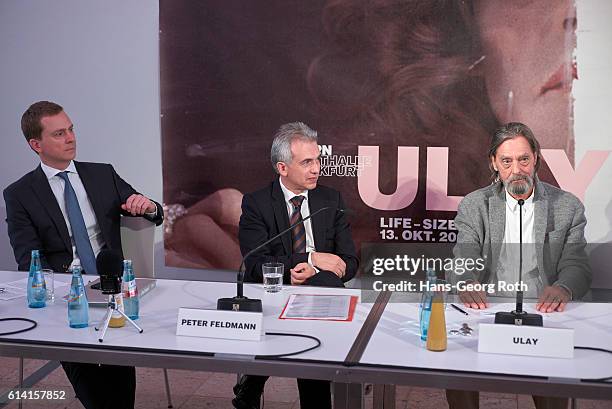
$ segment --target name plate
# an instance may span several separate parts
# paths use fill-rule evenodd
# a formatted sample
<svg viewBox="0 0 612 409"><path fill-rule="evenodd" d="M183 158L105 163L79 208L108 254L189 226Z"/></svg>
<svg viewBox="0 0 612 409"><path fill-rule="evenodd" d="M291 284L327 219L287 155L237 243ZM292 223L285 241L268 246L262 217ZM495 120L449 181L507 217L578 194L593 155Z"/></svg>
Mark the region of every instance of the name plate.
<svg viewBox="0 0 612 409"><path fill-rule="evenodd" d="M231 311L211 310L187 308L179 308L177 324L176 335L181 336L188 336L256 341L260 341L263 330L263 313Z"/></svg>
<svg viewBox="0 0 612 409"><path fill-rule="evenodd" d="M494 324L480 323L479 328L478 352L530 356L561 358L573 358L574 354L574 330L572 329L530 326L525 326L502 324Z"/></svg>

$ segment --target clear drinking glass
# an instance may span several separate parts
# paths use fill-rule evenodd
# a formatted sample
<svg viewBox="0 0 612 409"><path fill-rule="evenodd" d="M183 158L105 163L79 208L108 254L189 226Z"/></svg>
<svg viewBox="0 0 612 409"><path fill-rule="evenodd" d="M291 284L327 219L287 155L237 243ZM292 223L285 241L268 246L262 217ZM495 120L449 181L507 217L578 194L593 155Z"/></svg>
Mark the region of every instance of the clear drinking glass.
<svg viewBox="0 0 612 409"><path fill-rule="evenodd" d="M42 270L44 278L47 291L46 296L47 303L48 302L54 302L54 271L51 269L44 269Z"/></svg>
<svg viewBox="0 0 612 409"><path fill-rule="evenodd" d="M283 281L284 265L281 263L264 263L262 266L263 280L264 288L265 292L270 293L276 293L282 290Z"/></svg>

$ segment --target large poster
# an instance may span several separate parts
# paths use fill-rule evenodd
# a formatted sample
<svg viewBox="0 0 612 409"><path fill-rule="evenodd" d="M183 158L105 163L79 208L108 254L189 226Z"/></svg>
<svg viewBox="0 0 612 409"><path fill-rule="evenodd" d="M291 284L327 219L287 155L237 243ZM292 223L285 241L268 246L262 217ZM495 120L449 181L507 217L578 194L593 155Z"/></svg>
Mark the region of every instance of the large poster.
<svg viewBox="0 0 612 409"><path fill-rule="evenodd" d="M576 48L581 23L574 0L489 1L310 0L210 1L202 2L160 1L161 92L164 199L169 215L164 237L167 266L236 269L240 259L237 231L242 194L265 187L275 176L269 159L272 137L281 124L301 120L318 131L322 158L322 175L318 182L340 190L353 213L351 220L356 245L371 242L453 242L456 237L453 221L458 203L465 194L492 182L486 153L492 131L503 122L518 121L530 126L541 143L545 162L539 173L541 179L566 189L584 200L592 181L610 178L608 135L596 150L582 151L578 167L575 147L592 135L575 133L573 88L582 78ZM602 46L599 52L610 54L608 45Z"/></svg>

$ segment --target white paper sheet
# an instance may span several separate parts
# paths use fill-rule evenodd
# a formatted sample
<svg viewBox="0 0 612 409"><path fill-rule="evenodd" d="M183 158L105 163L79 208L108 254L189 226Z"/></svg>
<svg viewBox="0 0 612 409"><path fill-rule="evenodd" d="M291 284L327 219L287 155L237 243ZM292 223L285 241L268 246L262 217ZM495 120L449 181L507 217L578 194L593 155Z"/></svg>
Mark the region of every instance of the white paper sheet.
<svg viewBox="0 0 612 409"><path fill-rule="evenodd" d="M10 287L17 288L25 292L27 288L28 279L27 277L22 279L6 283L0 284L0 287L6 287L6 286ZM55 289L70 285L68 283L56 280L54 280L54 287Z"/></svg>
<svg viewBox="0 0 612 409"><path fill-rule="evenodd" d="M287 305L280 318L299 319L341 320L348 320L350 312L351 295L316 295L294 294L289 297Z"/></svg>
<svg viewBox="0 0 612 409"><path fill-rule="evenodd" d="M22 297L25 297L25 290L20 289L15 287L11 287L3 284L0 284L0 300L5 301L7 301Z"/></svg>

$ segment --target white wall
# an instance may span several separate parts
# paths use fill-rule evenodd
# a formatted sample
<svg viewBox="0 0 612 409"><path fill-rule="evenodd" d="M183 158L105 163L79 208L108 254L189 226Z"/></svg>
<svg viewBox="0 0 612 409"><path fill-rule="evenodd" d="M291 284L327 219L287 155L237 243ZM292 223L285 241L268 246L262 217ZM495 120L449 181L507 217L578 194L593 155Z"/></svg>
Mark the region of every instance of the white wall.
<svg viewBox="0 0 612 409"><path fill-rule="evenodd" d="M4 188L38 165L38 158L28 147L20 129L20 119L23 112L32 102L45 99L54 101L63 106L75 125L79 160L112 163L120 175L142 193L162 202L159 61L159 9L157 0L101 0L93 1L71 0L0 0L0 137L2 141L0 152L0 189ZM164 266L161 228L156 229L156 275L160 277L225 281L234 279L234 275L226 272L168 268ZM0 270L14 270L16 265L6 232L4 200L0 201Z"/></svg>
<svg viewBox="0 0 612 409"><path fill-rule="evenodd" d="M612 150L612 116L609 111L612 104L612 82L609 77L612 70L612 54L609 49L612 38L612 28L609 22L612 15L612 2L608 0L578 0L576 4L577 10L577 38L576 59L578 66L579 80L575 81L573 86L574 106L574 129L576 137L576 164L580 163L585 153L590 150ZM610 271L612 243L612 192L610 181L612 177L612 156L608 158L589 187L585 196L586 216L588 221L585 233L589 246L591 265L593 269L593 288L603 288L612 289L612 275Z"/></svg>
<svg viewBox="0 0 612 409"><path fill-rule="evenodd" d="M2 189L38 165L38 158L28 147L20 129L20 119L23 112L33 101L47 99L57 102L63 106L75 125L79 160L113 163L119 174L137 189L161 202L162 188L159 101L158 1L149 0L115 0L93 1L69 0L52 1L18 0L0 0L0 86L1 94L0 117L0 137L2 141L0 185ZM15 269L16 265L6 234L6 225L3 220L0 224L0 269ZM1 201L0 216L4 221L6 213L3 200Z"/></svg>

